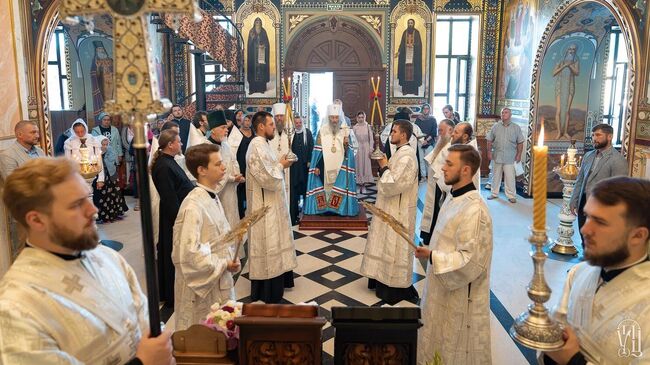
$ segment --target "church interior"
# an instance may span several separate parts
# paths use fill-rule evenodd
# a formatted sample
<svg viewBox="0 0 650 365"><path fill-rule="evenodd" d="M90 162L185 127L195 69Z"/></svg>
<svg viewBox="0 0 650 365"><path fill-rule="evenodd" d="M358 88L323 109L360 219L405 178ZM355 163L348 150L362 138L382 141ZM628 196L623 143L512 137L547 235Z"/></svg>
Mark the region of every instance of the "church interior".
<svg viewBox="0 0 650 365"><path fill-rule="evenodd" d="M637 0L197 0L194 13L173 12L170 0L110 1L10 0L0 2L0 35L6 51L0 54L0 152L16 141L15 126L21 121L33 121L41 132L38 145L48 156L63 155L61 140L77 119L85 121L88 131L100 125L105 117L119 130L122 150L115 162L117 182L128 209L123 216L98 222L101 243L117 251L133 268L143 290L147 292L147 260L154 251L143 248L143 228L152 218L142 220L142 205L135 194L137 167L132 153L128 111L134 104L151 106L145 113L149 141L162 124L177 117L168 111L172 104L180 106L185 119L192 120L196 112L223 110L228 118L265 111L275 114L274 104L281 103L316 137L327 118L329 105L340 100L342 116L352 130L359 112L363 112L371 131L370 150L388 145L379 136L400 111L410 109L415 122L427 106L435 120L452 119L470 124L481 159L479 191L491 215L493 248L489 276L489 332L492 364L537 364L538 352L513 338L512 327L534 301L527 288L539 273L531 258L532 252L544 252L543 277L551 293L544 305L550 310L559 303L568 270L584 260L578 223L568 206L576 179L562 174L567 161L580 168L580 158L596 148L591 129L604 122L613 128L612 146L625 158L627 176L650 180L650 33L647 1ZM280 304L317 303L317 318L324 317L315 358L291 363L363 364L335 359L335 343L341 331L332 320L336 307L420 308L427 280L428 260L412 257L412 283L419 296L391 305L377 296L360 270L371 225L380 218L363 208L358 217L302 216L292 225L297 265L293 270L294 287L285 290ZM501 120L504 107L511 112L511 121L523 134L520 162L515 164L515 199L493 187L494 167L488 158L493 126ZM0 209L0 277L9 270L19 251L19 230L5 206ZM418 242L427 203L427 165L422 159L416 199L414 241ZM250 260L242 254L240 272L234 274L235 301L252 303ZM372 160L373 181L352 192L359 202L377 203L382 169ZM543 211L548 241L531 245L531 227L539 206ZM122 33L124 19L142 19L137 42ZM176 312L161 301L160 320L172 329ZM536 165L538 138L544 141L546 166ZM543 181L544 196L538 194L539 175ZM450 118L444 109L450 106L457 113ZM105 4L84 13L91 3ZM127 16L117 16L120 5Z"/></svg>

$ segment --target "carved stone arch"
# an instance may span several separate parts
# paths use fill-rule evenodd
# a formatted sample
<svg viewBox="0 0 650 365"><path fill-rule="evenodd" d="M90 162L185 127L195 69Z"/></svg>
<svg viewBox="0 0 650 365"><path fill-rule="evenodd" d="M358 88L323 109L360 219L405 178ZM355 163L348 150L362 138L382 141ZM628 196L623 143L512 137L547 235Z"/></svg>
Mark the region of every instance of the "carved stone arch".
<svg viewBox="0 0 650 365"><path fill-rule="evenodd" d="M47 70L49 50L51 38L60 20L59 9L60 0L54 0L43 15L41 24L38 30L35 48L35 56L32 71L34 73L36 108L39 127L42 132L42 139L41 144L46 153L53 154L53 139L51 127L47 81Z"/></svg>
<svg viewBox="0 0 650 365"><path fill-rule="evenodd" d="M304 26L288 41L284 65L286 70L296 70L307 71L345 69L353 67L359 67L365 69L382 69L383 63L381 47L373 36L364 26L360 25L349 16L336 16L337 20L333 29L331 21L332 17L318 17Z"/></svg>
<svg viewBox="0 0 650 365"><path fill-rule="evenodd" d="M625 119L623 129L622 154L628 158L628 162L631 166L633 161L629 149L629 143L634 137L635 128L631 128L635 120L639 102L639 96L644 86L636 85L636 80L642 73L642 67L639 23L635 16L634 11L625 0L565 0L557 9L546 27L539 44L534 61L531 84L531 100L530 105L526 156L524 168L524 192L528 194L532 193L531 163L533 140L535 136L537 123L537 107L542 64L546 52L553 40L554 31L558 23L562 22L565 15L573 8L590 2L602 5L609 10L620 27L626 41L627 55L629 62L629 74L626 87L627 99L625 107Z"/></svg>

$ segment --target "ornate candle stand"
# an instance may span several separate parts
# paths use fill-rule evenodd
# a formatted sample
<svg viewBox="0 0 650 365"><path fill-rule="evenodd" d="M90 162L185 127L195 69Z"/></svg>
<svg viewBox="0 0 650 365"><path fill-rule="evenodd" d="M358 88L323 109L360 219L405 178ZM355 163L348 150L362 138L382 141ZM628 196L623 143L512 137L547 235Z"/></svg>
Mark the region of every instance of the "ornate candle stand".
<svg viewBox="0 0 650 365"><path fill-rule="evenodd" d="M89 147L87 147L86 142L86 138L80 138L81 145L79 149L79 155L76 161L79 163L80 173L85 180L91 188L91 196L93 195L92 184L96 176L99 174L103 167L101 163L101 159L97 155L96 147L92 146L90 148L93 148L93 155L91 156ZM101 154L101 150L99 153Z"/></svg>
<svg viewBox="0 0 650 365"><path fill-rule="evenodd" d="M288 145L288 152L285 158L289 161L294 162L298 161L298 157L292 150L292 146L293 138L296 133L295 126L293 123L293 114L291 102L292 102L292 96L291 92L292 88L292 80L290 76L286 79L283 78L283 87L284 93L283 100L286 106L286 119L285 132L287 133Z"/></svg>
<svg viewBox="0 0 650 365"><path fill-rule="evenodd" d="M559 323L551 318L544 304L550 299L551 291L545 279L543 268L546 256L542 249L547 242L546 230L538 230L532 229L532 233L528 241L536 248L531 254L534 265L534 272L533 277L527 288L528 297L534 302L528 306L528 311L521 314L515 321L509 332L510 336L525 346L534 349L544 351L552 351L560 349L564 345L564 341L562 336L563 328Z"/></svg>
<svg viewBox="0 0 650 365"><path fill-rule="evenodd" d="M570 212L570 201L576 181L579 170L576 157L575 139L571 146L567 151L568 157L566 165L564 162L564 155L559 166L554 169L554 173L558 174L563 184L563 204L560 212L558 215L560 222L557 229L558 237L553 243L552 252L565 255L577 255L578 251L574 244L572 239L574 232L573 223L577 217Z"/></svg>
<svg viewBox="0 0 650 365"><path fill-rule="evenodd" d="M379 149L380 143L380 134L384 127L383 120L383 116L381 111L381 107L379 101L381 94L379 91L380 81L380 77L377 78L376 83L374 77L371 77L371 82L373 90L371 94L371 99L373 100L373 104L371 114L370 124L374 132L373 138L375 147L370 157L373 160L380 160L384 158L384 153ZM375 124L374 119L375 113L377 113L379 119L379 123Z"/></svg>

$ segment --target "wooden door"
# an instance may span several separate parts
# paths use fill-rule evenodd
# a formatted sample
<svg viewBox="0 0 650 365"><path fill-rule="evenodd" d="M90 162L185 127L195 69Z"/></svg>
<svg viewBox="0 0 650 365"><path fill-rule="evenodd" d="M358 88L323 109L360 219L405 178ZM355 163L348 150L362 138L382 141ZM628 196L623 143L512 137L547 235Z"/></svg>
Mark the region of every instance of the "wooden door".
<svg viewBox="0 0 650 365"><path fill-rule="evenodd" d="M344 114L353 120L359 111L364 111L368 117L369 121L373 101L370 97L372 92L372 88L370 78L376 75L381 75L382 70L378 70L373 72L363 71L334 71L334 99L341 99L343 103Z"/></svg>

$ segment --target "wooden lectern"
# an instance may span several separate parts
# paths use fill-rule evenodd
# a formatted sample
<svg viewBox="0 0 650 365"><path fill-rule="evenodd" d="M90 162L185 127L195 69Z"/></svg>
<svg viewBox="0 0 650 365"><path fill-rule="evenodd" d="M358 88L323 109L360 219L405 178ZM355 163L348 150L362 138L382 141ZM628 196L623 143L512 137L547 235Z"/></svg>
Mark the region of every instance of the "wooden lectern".
<svg viewBox="0 0 650 365"><path fill-rule="evenodd" d="M355 365L376 364L415 365L417 353L417 336L418 328L422 326L420 319L420 308L380 307L332 307L332 326L336 328L334 363L338 365Z"/></svg>
<svg viewBox="0 0 650 365"><path fill-rule="evenodd" d="M173 351L173 355L176 359L177 365L221 364L233 365L236 364L227 354L226 338L224 334L202 325L193 325L186 330L176 332L172 335Z"/></svg>
<svg viewBox="0 0 650 365"><path fill-rule="evenodd" d="M320 365L322 360L322 328L326 322L325 318L318 316L318 306L306 305L256 304L244 304L241 317L236 318L235 323L240 327L239 360L240 365L274 364L301 364Z"/></svg>

